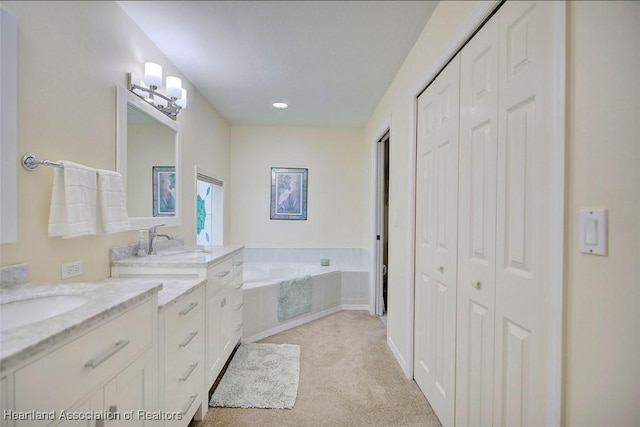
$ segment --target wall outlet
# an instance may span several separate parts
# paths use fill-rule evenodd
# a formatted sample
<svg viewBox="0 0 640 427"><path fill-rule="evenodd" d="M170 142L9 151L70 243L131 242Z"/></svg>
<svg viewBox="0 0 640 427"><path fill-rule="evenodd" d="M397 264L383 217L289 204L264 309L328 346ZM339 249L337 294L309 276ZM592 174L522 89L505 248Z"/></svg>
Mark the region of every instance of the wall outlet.
<svg viewBox="0 0 640 427"><path fill-rule="evenodd" d="M62 265L61 272L62 279L66 279L71 277L78 276L82 274L82 261L78 261Z"/></svg>

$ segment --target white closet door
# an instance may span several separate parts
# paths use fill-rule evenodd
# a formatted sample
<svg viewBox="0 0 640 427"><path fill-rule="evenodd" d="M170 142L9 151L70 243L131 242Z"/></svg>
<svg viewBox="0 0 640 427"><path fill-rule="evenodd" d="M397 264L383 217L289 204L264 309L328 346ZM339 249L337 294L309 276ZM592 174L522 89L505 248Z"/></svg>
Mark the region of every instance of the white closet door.
<svg viewBox="0 0 640 427"><path fill-rule="evenodd" d="M491 426L493 421L493 390L496 236L496 196L498 76L498 19L494 16L461 51L460 99L461 111L460 116L459 181L458 300L456 395L456 426Z"/></svg>
<svg viewBox="0 0 640 427"><path fill-rule="evenodd" d="M457 271L457 227L458 171L459 93L459 74L460 60L458 54L418 99L419 116L418 120L416 204L416 233L414 377L442 423L445 427L454 425L455 389L456 281Z"/></svg>
<svg viewBox="0 0 640 427"><path fill-rule="evenodd" d="M499 69L497 201L496 330L494 397L494 425L507 427L528 426L542 426L547 424L547 397L549 296L546 291L549 286L550 211L553 189L550 184L551 144L551 88L552 76L551 11L553 2L527 2L515 1L505 3L499 12L500 65Z"/></svg>

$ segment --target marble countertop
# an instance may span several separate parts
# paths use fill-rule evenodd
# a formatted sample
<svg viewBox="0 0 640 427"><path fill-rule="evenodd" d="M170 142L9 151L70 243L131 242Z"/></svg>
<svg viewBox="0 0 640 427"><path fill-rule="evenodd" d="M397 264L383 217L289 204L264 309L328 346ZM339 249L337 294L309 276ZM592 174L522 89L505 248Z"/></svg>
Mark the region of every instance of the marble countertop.
<svg viewBox="0 0 640 427"><path fill-rule="evenodd" d="M207 267L216 263L227 257L232 255L244 248L244 246L208 246L200 249L192 248L186 248L179 250L172 251L172 250L160 252L157 254L144 256L144 257L133 256L112 261L111 265L117 267L133 267L156 268L187 267Z"/></svg>
<svg viewBox="0 0 640 427"><path fill-rule="evenodd" d="M153 277L145 278L122 278L106 279L91 283L30 283L8 287L0 291L0 303L4 303L37 297L64 295L81 295L89 298L87 303L60 315L26 325L0 332L0 370L9 369L23 361L48 349L65 340L78 334L131 307L162 289L163 278ZM178 297L167 292L167 304Z"/></svg>
<svg viewBox="0 0 640 427"><path fill-rule="evenodd" d="M180 300L182 296L187 295L206 284L206 279L200 278L186 278L178 276L157 276L152 279L161 281L163 286L158 295L158 307L161 311Z"/></svg>

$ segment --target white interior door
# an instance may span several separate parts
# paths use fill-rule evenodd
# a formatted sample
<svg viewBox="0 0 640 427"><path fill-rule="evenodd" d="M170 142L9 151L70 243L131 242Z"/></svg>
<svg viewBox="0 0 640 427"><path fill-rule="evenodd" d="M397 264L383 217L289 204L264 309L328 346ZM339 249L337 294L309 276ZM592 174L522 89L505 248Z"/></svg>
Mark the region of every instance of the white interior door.
<svg viewBox="0 0 640 427"><path fill-rule="evenodd" d="M547 424L547 384L549 364L548 332L551 231L551 205L555 189L551 187L552 110L552 59L551 26L552 2L523 2L505 2L499 13L499 34L500 54L498 102L497 200L496 285L494 412L494 425L510 427L521 426L539 426Z"/></svg>
<svg viewBox="0 0 640 427"><path fill-rule="evenodd" d="M460 61L459 54L450 62L436 79L418 98L417 180L416 185L416 238L414 356L414 377L444 427L454 425L455 392L457 232L459 99L459 81Z"/></svg>
<svg viewBox="0 0 640 427"><path fill-rule="evenodd" d="M460 426L491 426L493 421L493 387L496 239L496 192L498 92L498 21L495 17L486 23L461 52L461 61L459 173L459 213L457 317L456 424Z"/></svg>

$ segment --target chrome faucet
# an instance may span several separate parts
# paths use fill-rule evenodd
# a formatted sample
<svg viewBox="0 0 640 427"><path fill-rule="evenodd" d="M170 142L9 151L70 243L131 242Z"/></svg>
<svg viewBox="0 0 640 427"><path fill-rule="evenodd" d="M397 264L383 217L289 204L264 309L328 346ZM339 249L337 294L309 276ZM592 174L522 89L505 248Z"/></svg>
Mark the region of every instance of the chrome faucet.
<svg viewBox="0 0 640 427"><path fill-rule="evenodd" d="M163 224L151 227L148 231L149 241L149 248L148 253L149 255L157 253L156 252L154 246L154 245L156 238L160 237L164 237L168 239L169 240L173 240L172 236L168 234L158 234L156 230L158 227L162 227L166 225L164 224Z"/></svg>

